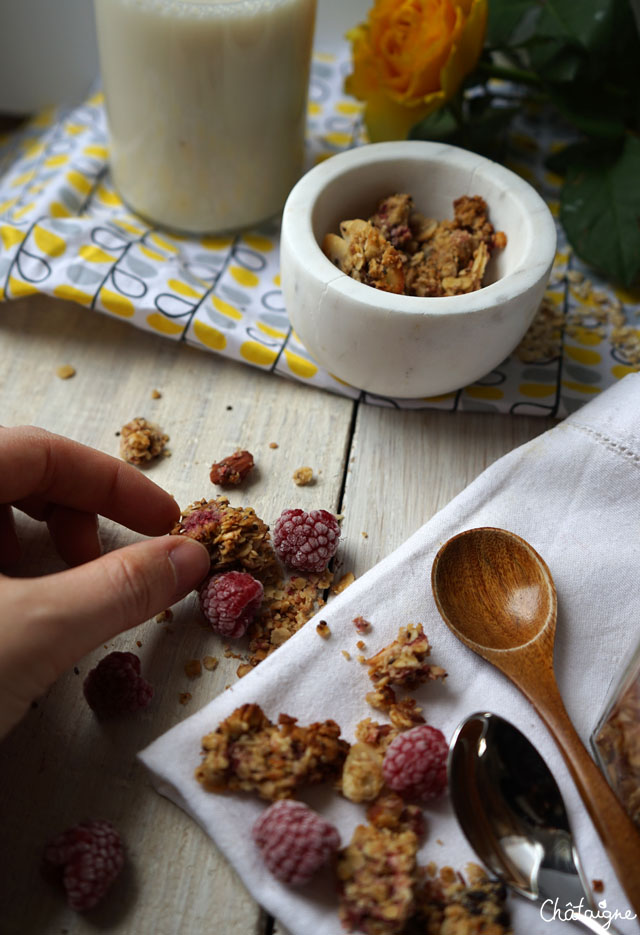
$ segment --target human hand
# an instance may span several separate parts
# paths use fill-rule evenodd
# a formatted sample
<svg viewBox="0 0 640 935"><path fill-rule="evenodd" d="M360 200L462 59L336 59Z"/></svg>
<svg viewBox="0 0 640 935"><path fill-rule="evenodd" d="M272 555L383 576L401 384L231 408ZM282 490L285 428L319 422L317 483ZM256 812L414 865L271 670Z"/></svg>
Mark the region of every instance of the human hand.
<svg viewBox="0 0 640 935"><path fill-rule="evenodd" d="M207 550L193 539L164 535L179 518L179 507L173 498L131 465L73 441L33 427L0 428L0 571L8 572L17 566L21 551L14 520L14 508L46 523L59 554L73 568L38 578L13 578L0 573L0 738L21 718L33 700L42 694L56 678L88 652L119 633L146 620L182 598L204 578L210 565ZM149 536L159 536L102 555L98 533L98 514Z"/></svg>

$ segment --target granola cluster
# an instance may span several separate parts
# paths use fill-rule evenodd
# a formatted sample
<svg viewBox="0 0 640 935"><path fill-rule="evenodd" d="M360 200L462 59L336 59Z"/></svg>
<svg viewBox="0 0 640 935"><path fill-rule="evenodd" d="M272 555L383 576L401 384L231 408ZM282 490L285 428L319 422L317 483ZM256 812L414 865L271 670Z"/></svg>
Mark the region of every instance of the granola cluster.
<svg viewBox="0 0 640 935"><path fill-rule="evenodd" d="M250 656L247 662L239 667L238 675L244 675L279 647L305 624L325 602L322 594L331 583L333 575L330 570L320 573L297 574L286 581L280 579L265 588L263 609L249 629L249 648Z"/></svg>
<svg viewBox="0 0 640 935"><path fill-rule="evenodd" d="M629 815L640 831L640 675L627 686L608 715L594 738L596 748L605 772L612 786Z"/></svg>
<svg viewBox="0 0 640 935"><path fill-rule="evenodd" d="M299 786L321 782L338 777L350 745L340 738L340 727L333 721L316 722L306 727L297 725L297 719L281 713L277 726L272 723L257 704L245 704L238 708L211 733L202 739L204 758L195 773L197 780L212 792L237 791L256 792L263 800L272 801L292 797Z"/></svg>
<svg viewBox="0 0 640 935"><path fill-rule="evenodd" d="M437 221L416 212L411 195L397 193L384 198L369 219L344 220L340 225L340 236L328 233L323 242L323 250L330 260L350 277L383 291L399 294L426 297L466 294L482 287L483 279L491 253L506 246L505 233L495 231L489 220L486 202L479 196L463 196L454 200L454 220Z"/></svg>
<svg viewBox="0 0 640 935"><path fill-rule="evenodd" d="M420 810L413 806L406 806L398 796L388 795L385 799L371 806L367 813L369 824L357 826L349 844L339 852L337 867L339 894L339 917L347 931L360 932L364 935L400 935L414 910L417 875L417 856L422 828Z"/></svg>
<svg viewBox="0 0 640 935"><path fill-rule="evenodd" d="M394 641L365 662L368 666L368 673L375 690L367 694L366 699L375 708L389 712L393 722L397 716L401 725L412 726L421 722L414 699L397 702L395 688L401 688L411 690L428 681L446 678L447 674L443 667L431 664L426 661L431 652L431 646L421 624L411 624L400 628L398 636Z"/></svg>
<svg viewBox="0 0 640 935"><path fill-rule="evenodd" d="M416 891L415 914L403 935L508 935L512 931L506 905L506 888L501 882L489 879L482 867L470 862L466 868L467 879L449 867L443 867L437 875L435 867L419 868L419 881Z"/></svg>
<svg viewBox="0 0 640 935"><path fill-rule="evenodd" d="M383 764L384 755L388 746L398 733L397 729L391 725L378 723L368 718L358 724L355 732L356 742L351 746L343 767L341 783L342 794L348 799L356 803L374 801L380 794L384 788Z"/></svg>
<svg viewBox="0 0 640 935"><path fill-rule="evenodd" d="M269 528L256 514L252 508L230 506L227 497L220 496L212 500L199 500L189 506L182 514L179 521L170 532L175 535L185 535L197 540L207 547L211 558L211 573L222 572L236 569L246 571L264 583L279 579L281 574L278 562L270 540Z"/></svg>
<svg viewBox="0 0 640 935"><path fill-rule="evenodd" d="M140 416L122 426L120 433L120 452L122 459L136 466L144 464L158 457L164 450L169 438L160 428Z"/></svg>

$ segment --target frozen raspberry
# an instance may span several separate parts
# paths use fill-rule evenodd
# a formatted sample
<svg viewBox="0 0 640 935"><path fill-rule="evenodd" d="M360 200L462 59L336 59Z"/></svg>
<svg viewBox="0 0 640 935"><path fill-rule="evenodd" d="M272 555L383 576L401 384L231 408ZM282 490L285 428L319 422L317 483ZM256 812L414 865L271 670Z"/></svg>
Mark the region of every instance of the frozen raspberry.
<svg viewBox="0 0 640 935"><path fill-rule="evenodd" d="M326 863L341 844L337 829L303 803L290 800L279 800L271 805L254 823L252 835L269 871L283 883L298 885L307 883L319 868Z"/></svg>
<svg viewBox="0 0 640 935"><path fill-rule="evenodd" d="M273 540L275 549L278 556L286 565L293 569L306 572L322 572L337 550L340 533L340 528L334 516L326 510L313 510L308 513L301 509L288 509L283 512L274 525Z"/></svg>
<svg viewBox="0 0 640 935"><path fill-rule="evenodd" d="M121 871L124 861L124 848L120 836L110 822L104 819L83 822L52 839L45 847L44 856L45 869L61 875L66 892L68 905L76 911L85 911L94 907L103 897Z"/></svg>
<svg viewBox="0 0 640 935"><path fill-rule="evenodd" d="M244 635L249 625L255 618L262 602L264 590L262 583L245 572L232 571L211 576L199 588L200 608L214 630L227 638L238 638Z"/></svg>
<svg viewBox="0 0 640 935"><path fill-rule="evenodd" d="M184 534L206 544L208 539L213 535L217 534L219 528L221 517L220 511L210 503L206 503L184 515L182 519L182 529Z"/></svg>
<svg viewBox="0 0 640 935"><path fill-rule="evenodd" d="M383 776L390 789L406 797L423 801L427 801L440 795L444 792L447 782L447 764L448 746L443 734L439 729L423 724L400 734L393 740L387 749L383 763Z"/></svg>
<svg viewBox="0 0 640 935"><path fill-rule="evenodd" d="M153 687L140 674L140 659L135 653L115 651L105 656L95 668L90 671L83 684L84 695L89 705L98 717L108 717L131 714L148 706L153 696Z"/></svg>

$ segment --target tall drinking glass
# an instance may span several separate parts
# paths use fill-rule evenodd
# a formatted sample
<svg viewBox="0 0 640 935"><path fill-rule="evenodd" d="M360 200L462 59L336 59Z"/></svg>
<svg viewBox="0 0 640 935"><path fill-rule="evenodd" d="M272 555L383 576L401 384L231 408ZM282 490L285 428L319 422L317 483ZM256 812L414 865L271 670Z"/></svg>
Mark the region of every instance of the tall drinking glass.
<svg viewBox="0 0 640 935"><path fill-rule="evenodd" d="M247 227L278 213L302 170L307 94L316 0L94 0L101 68L109 128L113 180L128 207L157 224L188 233L214 233Z"/></svg>

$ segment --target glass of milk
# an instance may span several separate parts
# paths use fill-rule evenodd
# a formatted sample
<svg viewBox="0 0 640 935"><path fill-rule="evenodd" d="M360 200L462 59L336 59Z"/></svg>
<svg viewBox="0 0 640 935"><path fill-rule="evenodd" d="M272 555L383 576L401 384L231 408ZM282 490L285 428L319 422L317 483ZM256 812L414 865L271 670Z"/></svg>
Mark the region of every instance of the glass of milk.
<svg viewBox="0 0 640 935"><path fill-rule="evenodd" d="M308 83L316 0L94 0L102 77L110 133L111 169L116 187L130 208L155 223L177 231L199 234L229 231L253 225L278 213L302 171Z"/></svg>

